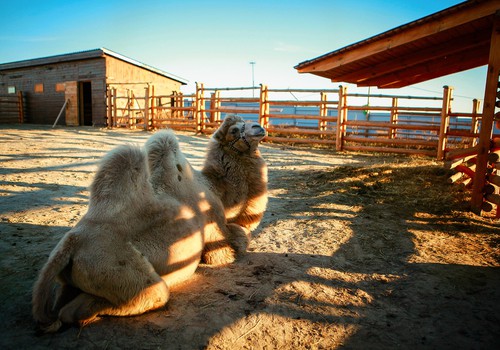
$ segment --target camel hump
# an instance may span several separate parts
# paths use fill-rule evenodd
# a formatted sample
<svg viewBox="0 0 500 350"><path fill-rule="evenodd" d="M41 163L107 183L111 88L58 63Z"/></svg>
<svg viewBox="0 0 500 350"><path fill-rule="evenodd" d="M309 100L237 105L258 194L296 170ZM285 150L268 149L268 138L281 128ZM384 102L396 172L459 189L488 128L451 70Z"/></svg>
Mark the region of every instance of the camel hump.
<svg viewBox="0 0 500 350"><path fill-rule="evenodd" d="M123 196L123 188L136 188L138 184L145 184L149 175L146 163L146 157L144 152L139 147L131 145L122 145L112 150L105 155L102 160L90 188L91 196L91 200L98 200L106 198L110 199L118 195Z"/></svg>
<svg viewBox="0 0 500 350"><path fill-rule="evenodd" d="M191 166L180 149L177 138L172 130L161 130L149 138L145 145L148 159L148 163L151 176L151 182L156 192L170 192L174 189L178 188L181 184L187 186L193 179L193 170Z"/></svg>
<svg viewBox="0 0 500 350"><path fill-rule="evenodd" d="M159 164L164 162L166 158L171 158L172 161L175 161L177 157L182 157L177 138L172 130L161 130L150 137L147 141L145 145L146 151L148 155L148 160L151 168L155 168Z"/></svg>

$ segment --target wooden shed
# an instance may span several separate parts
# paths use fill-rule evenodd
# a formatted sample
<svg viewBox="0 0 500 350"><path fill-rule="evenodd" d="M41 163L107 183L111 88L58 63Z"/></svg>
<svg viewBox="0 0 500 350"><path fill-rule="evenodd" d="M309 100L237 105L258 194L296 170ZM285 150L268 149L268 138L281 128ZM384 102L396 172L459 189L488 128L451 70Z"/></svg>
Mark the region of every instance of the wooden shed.
<svg viewBox="0 0 500 350"><path fill-rule="evenodd" d="M474 212L480 212L483 202L483 189L487 181L488 165L488 154L491 148L493 124L495 120L500 128L500 114L494 110L500 106L500 0L470 0L364 40L301 63L295 67L299 73L309 73L324 77L336 82L346 82L364 86L377 86L381 88L398 88L484 65L488 65L479 141L474 149L476 168L473 184L471 205Z"/></svg>
<svg viewBox="0 0 500 350"><path fill-rule="evenodd" d="M61 111L65 112L58 123L72 126L85 125L106 126L107 105L106 94L109 86L120 86L134 92L144 93L144 88L154 87L156 92L162 94L170 94L180 91L180 87L187 83L184 79L142 63L107 49L101 48L91 50L0 64L0 95L5 95L22 93L24 97L25 122L40 124L53 124Z"/></svg>

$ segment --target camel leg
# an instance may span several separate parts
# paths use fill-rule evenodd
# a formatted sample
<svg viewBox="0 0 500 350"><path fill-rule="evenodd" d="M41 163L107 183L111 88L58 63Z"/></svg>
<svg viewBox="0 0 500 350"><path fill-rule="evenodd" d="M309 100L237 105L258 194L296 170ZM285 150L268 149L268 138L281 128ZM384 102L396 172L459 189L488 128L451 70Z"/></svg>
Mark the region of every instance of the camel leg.
<svg viewBox="0 0 500 350"><path fill-rule="evenodd" d="M92 322L99 315L125 316L136 315L164 306L169 298L169 290L162 278L155 272L153 267L150 263L129 241L125 246L119 248L128 258L128 263L131 269L122 269L122 273L116 273L119 269L115 268L111 274L110 266L89 264L83 259L78 260L73 269L73 280L80 285L85 285L86 289L60 308L57 321L42 329L46 332L55 332L61 327L62 323L74 323L87 324ZM76 292L65 286L57 303L61 306L64 301L70 300L70 296Z"/></svg>
<svg viewBox="0 0 500 350"><path fill-rule="evenodd" d="M143 289L139 294L129 301L120 305L114 305L106 299L86 293L82 293L69 303L62 308L59 313L59 320L63 323L77 323L83 325L91 323L99 316L109 315L110 316L127 316L138 315L148 311L157 309L163 307L167 302L169 298L169 291L167 286L161 279L160 281Z"/></svg>
<svg viewBox="0 0 500 350"><path fill-rule="evenodd" d="M227 224L223 233L219 226L212 229L207 236L205 245L202 256L202 262L212 265L222 265L232 263L236 257L245 253L248 247L250 240L250 232L237 224Z"/></svg>
<svg viewBox="0 0 500 350"><path fill-rule="evenodd" d="M54 304L54 315L58 315L60 310L67 304L77 297L77 296L83 292L80 289L75 287L68 284L62 284L60 288L57 291Z"/></svg>
<svg viewBox="0 0 500 350"><path fill-rule="evenodd" d="M230 244L233 248L236 251L237 255L241 255L246 252L250 243L251 238L251 234L250 230L237 224L231 223L226 226L228 226L229 234L227 238Z"/></svg>
<svg viewBox="0 0 500 350"><path fill-rule="evenodd" d="M220 240L222 241L214 241L206 243L202 254L202 262L208 264L217 266L222 265L228 264L234 262L235 258L235 254L234 250L230 247L226 241Z"/></svg>

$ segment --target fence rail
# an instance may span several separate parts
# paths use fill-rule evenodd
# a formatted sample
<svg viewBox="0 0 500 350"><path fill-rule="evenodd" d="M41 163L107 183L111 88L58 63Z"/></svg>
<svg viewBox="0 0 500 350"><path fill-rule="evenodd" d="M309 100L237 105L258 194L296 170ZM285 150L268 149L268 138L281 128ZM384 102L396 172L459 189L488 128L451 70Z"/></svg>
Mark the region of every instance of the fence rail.
<svg viewBox="0 0 500 350"><path fill-rule="evenodd" d="M310 144L335 145L337 150L387 152L428 155L443 159L446 152L476 146L481 119L478 100L474 100L473 109L470 113L458 113L451 110L452 88L444 87L442 96L421 96L349 94L345 86L328 90L308 89L271 89L266 86L233 88L204 88L203 84L197 84L196 93L188 95L180 93L159 96L155 95L153 87L146 87L143 96L136 96L132 92L119 96L116 89L108 86L108 126L113 127L142 128L147 129L169 128L210 134L217 128L226 114L238 114L257 121L269 131L265 141Z"/></svg>

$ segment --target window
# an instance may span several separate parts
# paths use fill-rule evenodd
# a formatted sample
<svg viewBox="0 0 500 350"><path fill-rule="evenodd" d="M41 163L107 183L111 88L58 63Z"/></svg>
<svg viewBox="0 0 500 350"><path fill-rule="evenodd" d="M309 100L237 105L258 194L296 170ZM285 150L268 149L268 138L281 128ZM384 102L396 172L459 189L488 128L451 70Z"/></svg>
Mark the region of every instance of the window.
<svg viewBox="0 0 500 350"><path fill-rule="evenodd" d="M8 86L7 90L8 94L12 94L16 93L16 89L15 86Z"/></svg>
<svg viewBox="0 0 500 350"><path fill-rule="evenodd" d="M58 92L64 92L65 90L65 84L63 83L56 83L55 87L55 91Z"/></svg>
<svg viewBox="0 0 500 350"><path fill-rule="evenodd" d="M35 88L34 89L36 93L43 93L44 89L43 83L37 83L39 84L35 84Z"/></svg>

